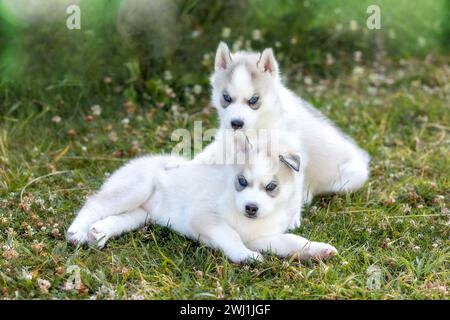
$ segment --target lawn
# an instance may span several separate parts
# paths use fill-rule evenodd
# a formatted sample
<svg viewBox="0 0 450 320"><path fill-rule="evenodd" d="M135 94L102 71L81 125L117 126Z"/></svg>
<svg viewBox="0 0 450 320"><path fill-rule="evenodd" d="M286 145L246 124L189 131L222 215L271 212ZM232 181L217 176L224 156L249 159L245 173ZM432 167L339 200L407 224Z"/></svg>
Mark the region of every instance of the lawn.
<svg viewBox="0 0 450 320"><path fill-rule="evenodd" d="M208 105L209 89L207 84L187 89L192 105L188 109L182 105L168 106L154 98L138 103L126 100L122 84L109 77L105 78L96 94L85 96L81 85L63 83L26 95L7 85L2 86L0 104L0 297L7 299L49 298L66 299L331 299L436 299L449 297L450 271L449 229L450 215L448 210L449 192L450 69L448 57L431 56L425 59L414 59L353 62L353 67L334 76L306 72L297 65L284 63L281 67L288 86L313 103L371 154L371 176L364 188L354 194L316 197L311 206L304 209L302 224L295 232L313 240L331 243L339 250L339 255L329 262L300 262L294 257L285 260L270 256L262 263L241 266L230 263L222 254L178 235L166 228L149 226L111 240L103 250L70 245L65 240L65 232L87 195L95 191L108 175L129 159L147 153L169 152L176 143L170 140L171 131L182 126L192 129L193 121L202 120L204 129L216 127L215 111ZM166 99L174 94L166 85ZM331 62L326 68L333 69Z"/></svg>

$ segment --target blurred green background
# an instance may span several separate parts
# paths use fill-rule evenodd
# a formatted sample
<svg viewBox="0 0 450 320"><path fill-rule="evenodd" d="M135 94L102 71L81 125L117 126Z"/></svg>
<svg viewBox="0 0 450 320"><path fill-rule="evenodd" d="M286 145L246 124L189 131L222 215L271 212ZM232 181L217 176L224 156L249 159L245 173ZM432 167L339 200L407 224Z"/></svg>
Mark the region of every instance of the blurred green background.
<svg viewBox="0 0 450 320"><path fill-rule="evenodd" d="M0 99L5 100L13 94L36 96L51 95L53 89L67 96L73 96L80 101L105 90L104 82L115 83L113 90L129 100L156 100L169 103L174 101L186 106L190 94L167 94L167 90L178 93L195 84L207 85L215 50L219 41L224 39L234 50L243 49L259 50L268 46L273 47L285 73L289 73L290 64L313 70L316 74L329 76L351 70L356 52L368 62L374 59L398 59L416 56L422 58L429 54L448 54L450 47L450 0L444 0L320 0L281 0L277 1L259 0L223 1L170 0L0 0ZM67 30L66 25L66 7L74 3L81 7L81 30ZM366 27L367 7L376 3L381 9L381 30L370 30ZM2 112L7 106L1 104ZM330 64L335 66L331 69L326 66Z"/></svg>

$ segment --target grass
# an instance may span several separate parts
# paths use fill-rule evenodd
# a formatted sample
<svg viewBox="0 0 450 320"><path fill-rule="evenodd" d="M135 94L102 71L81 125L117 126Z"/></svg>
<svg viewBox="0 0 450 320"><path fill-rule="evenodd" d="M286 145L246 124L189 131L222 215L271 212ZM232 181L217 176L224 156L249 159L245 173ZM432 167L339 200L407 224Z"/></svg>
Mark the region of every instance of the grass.
<svg viewBox="0 0 450 320"><path fill-rule="evenodd" d="M79 248L67 244L64 237L67 228L88 194L100 186L107 175L134 156L150 152L168 152L176 143L169 140L172 130L181 127L192 128L193 120L202 120L204 128L216 127L215 113L208 105L208 86L193 97L192 108L169 108L153 100L139 103L128 101L118 83L106 81L95 95L82 95L83 88L63 84L44 90L21 94L7 86L2 87L0 141L0 297L7 299L48 298L69 299L218 299L449 299L450 268L449 231L449 140L450 70L448 57L428 59L366 63L336 77L319 78L301 72L297 66L282 65L289 87L311 101L372 154L371 177L363 189L353 194L317 197L311 206L304 210L302 226L294 232L314 240L332 243L340 252L336 258L326 263L309 262L301 264L293 257L285 260L270 256L261 264L239 266L231 263L220 253L186 239L165 228L149 226L110 241L105 249ZM101 115L93 115L92 105L100 105ZM370 284L373 277L379 286ZM375 269L379 277L371 275Z"/></svg>

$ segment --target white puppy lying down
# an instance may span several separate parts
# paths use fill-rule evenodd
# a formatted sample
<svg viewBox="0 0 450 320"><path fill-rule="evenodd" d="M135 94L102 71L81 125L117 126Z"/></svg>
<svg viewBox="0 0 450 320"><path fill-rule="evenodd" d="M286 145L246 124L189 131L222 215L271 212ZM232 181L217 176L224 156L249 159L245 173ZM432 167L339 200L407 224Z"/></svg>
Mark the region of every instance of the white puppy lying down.
<svg viewBox="0 0 450 320"><path fill-rule="evenodd" d="M298 199L294 195L297 184L302 185L303 173L300 169L300 157L295 154L284 154L274 159L256 153L255 165L214 165L194 164L170 170L164 170L165 165L171 161L185 161L181 158L170 156L147 156L133 160L114 173L105 183L97 194L89 198L68 230L68 240L76 244L91 243L103 247L109 238L137 228L148 222L170 227L177 232L211 247L221 249L231 261L237 262L262 259L261 252L269 251L281 256L296 254L302 259L314 258L323 259L335 255L337 251L333 246L323 243L310 241L297 235L285 233L295 217L288 209Z"/></svg>

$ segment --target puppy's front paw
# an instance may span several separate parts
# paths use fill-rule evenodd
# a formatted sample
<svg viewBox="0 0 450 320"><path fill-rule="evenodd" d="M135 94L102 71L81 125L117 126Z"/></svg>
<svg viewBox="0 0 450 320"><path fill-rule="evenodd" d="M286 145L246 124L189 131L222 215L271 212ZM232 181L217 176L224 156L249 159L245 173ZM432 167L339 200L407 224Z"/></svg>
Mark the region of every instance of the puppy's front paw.
<svg viewBox="0 0 450 320"><path fill-rule="evenodd" d="M248 251L237 254L229 257L231 261L235 263L254 262L260 262L264 261L264 258L262 254L258 252L249 250Z"/></svg>
<svg viewBox="0 0 450 320"><path fill-rule="evenodd" d="M314 241L311 245L310 250L310 254L312 259L319 260L324 260L329 259L333 257L338 253L337 249L333 246L325 243L315 242Z"/></svg>
<svg viewBox="0 0 450 320"><path fill-rule="evenodd" d="M264 260L264 258L262 254L258 252L254 251L253 251L246 260L246 261L251 262L263 262Z"/></svg>
<svg viewBox="0 0 450 320"><path fill-rule="evenodd" d="M100 221L92 226L89 231L88 236L89 243L96 246L100 249L104 247L109 238L107 231L101 224Z"/></svg>
<svg viewBox="0 0 450 320"><path fill-rule="evenodd" d="M75 245L82 245L87 243L88 241L88 234L87 229L79 225L72 224L69 228L67 232L67 241Z"/></svg>

